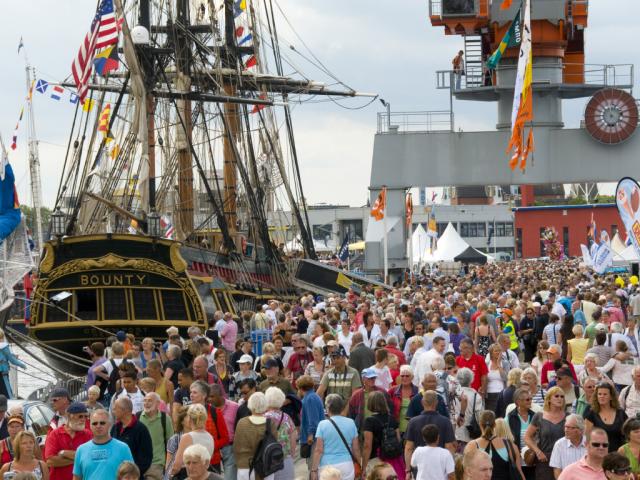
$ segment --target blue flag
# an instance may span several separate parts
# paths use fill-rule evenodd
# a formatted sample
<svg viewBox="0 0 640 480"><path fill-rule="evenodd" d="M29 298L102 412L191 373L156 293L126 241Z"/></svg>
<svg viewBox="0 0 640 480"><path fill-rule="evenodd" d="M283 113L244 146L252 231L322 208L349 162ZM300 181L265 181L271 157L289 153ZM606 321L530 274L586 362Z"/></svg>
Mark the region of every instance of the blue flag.
<svg viewBox="0 0 640 480"><path fill-rule="evenodd" d="M349 236L348 233L345 237L341 247L338 253L338 259L343 263L347 261L349 254Z"/></svg>

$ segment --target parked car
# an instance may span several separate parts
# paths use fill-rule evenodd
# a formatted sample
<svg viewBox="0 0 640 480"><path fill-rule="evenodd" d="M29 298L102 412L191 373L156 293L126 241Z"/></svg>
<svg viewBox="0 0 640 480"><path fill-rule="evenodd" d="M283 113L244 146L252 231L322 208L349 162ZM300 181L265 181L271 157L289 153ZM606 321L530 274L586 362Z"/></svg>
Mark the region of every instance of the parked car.
<svg viewBox="0 0 640 480"><path fill-rule="evenodd" d="M8 413L16 410L21 409L25 422L25 429L34 433L38 439L40 446L44 445L50 424L55 414L51 407L42 401L30 400L8 400Z"/></svg>

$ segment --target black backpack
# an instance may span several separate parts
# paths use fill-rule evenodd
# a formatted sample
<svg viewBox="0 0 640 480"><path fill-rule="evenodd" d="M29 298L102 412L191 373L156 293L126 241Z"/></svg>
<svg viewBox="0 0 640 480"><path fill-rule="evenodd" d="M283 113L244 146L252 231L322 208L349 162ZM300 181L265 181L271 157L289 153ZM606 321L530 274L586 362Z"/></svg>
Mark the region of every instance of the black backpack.
<svg viewBox="0 0 640 480"><path fill-rule="evenodd" d="M395 429L391 425L391 418L389 417L387 424L383 425L381 442L380 447L380 458L391 459L396 458L402 454L403 450L402 444L398 438Z"/></svg>
<svg viewBox="0 0 640 480"><path fill-rule="evenodd" d="M258 447L250 464L250 476L252 471L255 471L257 476L266 477L284 468L284 453L282 447L273 434L271 428L270 419L267 418L265 434ZM278 429L281 428L279 424Z"/></svg>

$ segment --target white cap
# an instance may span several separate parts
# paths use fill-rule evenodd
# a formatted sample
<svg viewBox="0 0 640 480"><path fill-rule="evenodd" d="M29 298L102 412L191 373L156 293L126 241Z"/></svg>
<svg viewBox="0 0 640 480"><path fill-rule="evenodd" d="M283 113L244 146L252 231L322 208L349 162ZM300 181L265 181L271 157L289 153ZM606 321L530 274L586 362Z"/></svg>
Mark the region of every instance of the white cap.
<svg viewBox="0 0 640 480"><path fill-rule="evenodd" d="M166 329L167 334L171 335L174 334L178 334L179 332L178 328L174 326L172 326Z"/></svg>
<svg viewBox="0 0 640 480"><path fill-rule="evenodd" d="M241 363L247 363L252 364L253 362L253 358L251 355L247 354L243 354L240 358L236 363L240 364Z"/></svg>

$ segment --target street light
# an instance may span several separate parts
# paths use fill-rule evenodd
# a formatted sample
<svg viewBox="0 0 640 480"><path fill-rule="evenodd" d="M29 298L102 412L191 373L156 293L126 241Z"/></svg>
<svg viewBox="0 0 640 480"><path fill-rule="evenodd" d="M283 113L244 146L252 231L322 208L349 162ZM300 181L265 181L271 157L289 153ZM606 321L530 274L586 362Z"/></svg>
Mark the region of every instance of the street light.
<svg viewBox="0 0 640 480"><path fill-rule="evenodd" d="M160 237L161 235L160 215L157 212L153 211L148 214L147 218L148 228L148 234L153 237Z"/></svg>
<svg viewBox="0 0 640 480"><path fill-rule="evenodd" d="M57 237L62 237L66 232L66 218L64 213L58 208L51 214L52 230L52 234Z"/></svg>

